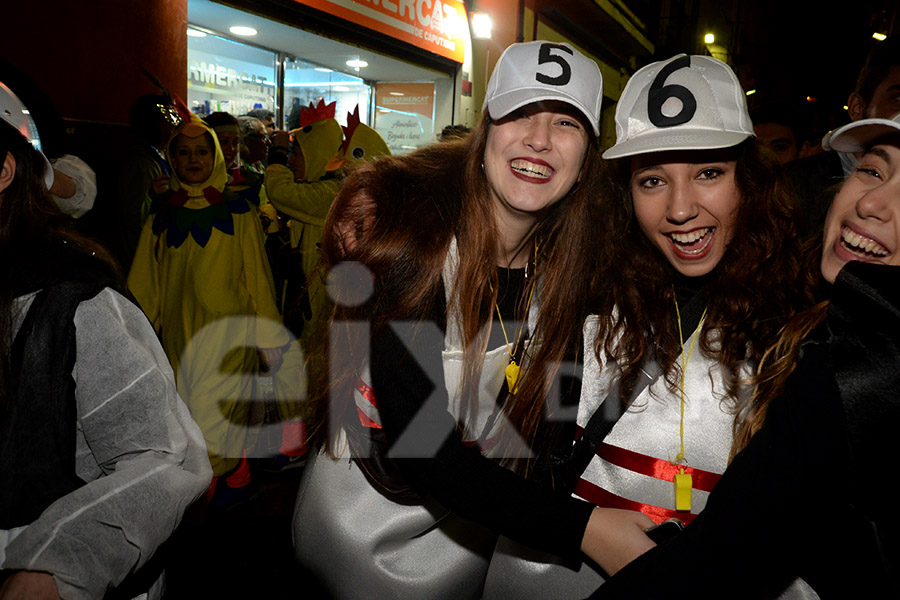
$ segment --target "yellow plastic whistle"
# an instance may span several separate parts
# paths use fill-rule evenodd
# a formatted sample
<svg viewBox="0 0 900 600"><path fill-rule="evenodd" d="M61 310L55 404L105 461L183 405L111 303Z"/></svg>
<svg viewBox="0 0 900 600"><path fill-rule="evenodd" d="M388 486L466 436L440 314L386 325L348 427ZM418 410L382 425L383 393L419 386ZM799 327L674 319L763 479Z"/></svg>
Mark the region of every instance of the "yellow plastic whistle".
<svg viewBox="0 0 900 600"><path fill-rule="evenodd" d="M675 493L675 503L677 511L691 511L692 482L692 476L684 472L683 466L680 473L674 475Z"/></svg>

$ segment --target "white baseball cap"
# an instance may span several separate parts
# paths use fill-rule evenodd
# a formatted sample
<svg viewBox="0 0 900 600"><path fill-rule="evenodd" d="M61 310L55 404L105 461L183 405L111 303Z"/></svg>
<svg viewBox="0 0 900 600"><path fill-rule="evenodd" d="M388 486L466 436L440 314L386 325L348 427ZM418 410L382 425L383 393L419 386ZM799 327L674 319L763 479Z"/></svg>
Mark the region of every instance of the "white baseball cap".
<svg viewBox="0 0 900 600"><path fill-rule="evenodd" d="M615 119L616 123L617 143L602 154L604 158L610 159L661 151L711 149L731 147L754 135L744 92L731 68L723 62L708 56L679 54L667 60L650 64L637 71L627 83L617 106Z"/></svg>
<svg viewBox="0 0 900 600"><path fill-rule="evenodd" d="M40 153L44 163L44 183L49 191L54 181L54 175L52 167L47 157L43 154L37 129L29 111L14 93L4 84L0 81L0 118L16 130Z"/></svg>
<svg viewBox="0 0 900 600"><path fill-rule="evenodd" d="M583 114L591 124L595 136L599 136L599 123L602 95L602 77L597 63L585 56L568 44L543 41L511 44L502 54L490 78L482 111L486 110L494 120L501 119L520 107L537 101L558 100L571 104Z"/></svg>
<svg viewBox="0 0 900 600"><path fill-rule="evenodd" d="M842 152L864 152L874 145L881 138L888 135L895 135L900 134L900 112L891 119L877 118L862 119L843 126L826 135L823 140L823 147L827 150L832 150Z"/></svg>

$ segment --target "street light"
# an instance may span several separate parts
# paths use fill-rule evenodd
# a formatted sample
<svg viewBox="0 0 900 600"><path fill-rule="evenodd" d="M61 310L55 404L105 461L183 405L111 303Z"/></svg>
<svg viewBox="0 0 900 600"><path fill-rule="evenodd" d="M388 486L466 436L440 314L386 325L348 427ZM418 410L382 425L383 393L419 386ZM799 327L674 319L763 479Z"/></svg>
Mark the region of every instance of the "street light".
<svg viewBox="0 0 900 600"><path fill-rule="evenodd" d="M710 33L706 33L704 37L704 42L707 44L712 44L715 42L715 38L714 34Z"/></svg>
<svg viewBox="0 0 900 600"><path fill-rule="evenodd" d="M472 13L471 18L473 37L477 39L491 39L492 35L492 21L490 15L486 13Z"/></svg>

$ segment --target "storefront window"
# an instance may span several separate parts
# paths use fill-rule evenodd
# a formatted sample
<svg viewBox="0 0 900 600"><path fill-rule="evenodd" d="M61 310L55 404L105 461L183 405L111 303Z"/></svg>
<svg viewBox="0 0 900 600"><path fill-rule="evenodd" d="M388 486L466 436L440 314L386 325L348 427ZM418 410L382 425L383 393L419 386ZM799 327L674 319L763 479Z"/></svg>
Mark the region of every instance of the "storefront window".
<svg viewBox="0 0 900 600"><path fill-rule="evenodd" d="M231 22L241 22L244 13L224 6L197 3L188 30L188 105L201 117L217 111L225 111L237 116L258 108L273 111L278 127L288 131L298 127L300 111L311 105L335 103L335 119L343 126L348 126L348 117L358 109L359 121L376 129L384 139L393 154L406 154L434 142L442 127L452 124L456 93L453 75L361 48L272 21L255 20L252 24L260 33L251 41L236 41L224 33Z"/></svg>
<svg viewBox="0 0 900 600"><path fill-rule="evenodd" d="M274 111L276 86L275 73L276 53L232 41L215 35L208 34L203 37L188 37L188 104L194 113L204 117L212 112L223 111L236 115L244 114L253 108L263 108Z"/></svg>
<svg viewBox="0 0 900 600"><path fill-rule="evenodd" d="M284 76L285 102L284 106L285 120L284 129L296 129L300 109L318 103L320 99L327 103L336 102L335 117L342 125L347 125L347 115L359 107L359 115L362 122L368 124L370 86L361 78L339 72L298 58L286 60Z"/></svg>
<svg viewBox="0 0 900 600"><path fill-rule="evenodd" d="M434 82L379 82L376 86L376 105L375 128L387 143L394 155L406 154L435 141L434 113L435 87Z"/></svg>

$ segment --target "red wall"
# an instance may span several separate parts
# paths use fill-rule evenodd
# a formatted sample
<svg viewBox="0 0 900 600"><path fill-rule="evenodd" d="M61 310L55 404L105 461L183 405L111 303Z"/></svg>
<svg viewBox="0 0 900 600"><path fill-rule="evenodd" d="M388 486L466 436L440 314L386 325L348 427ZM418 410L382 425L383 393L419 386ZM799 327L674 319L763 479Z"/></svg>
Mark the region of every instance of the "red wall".
<svg viewBox="0 0 900 600"><path fill-rule="evenodd" d="M102 122L127 123L130 103L140 95L159 91L142 72L141 66L155 74L165 86L182 97L186 96L187 37L187 0L93 0L89 2L65 1L19 0L6 3L1 19L0 50L3 59L27 73L48 94L64 119Z"/></svg>

